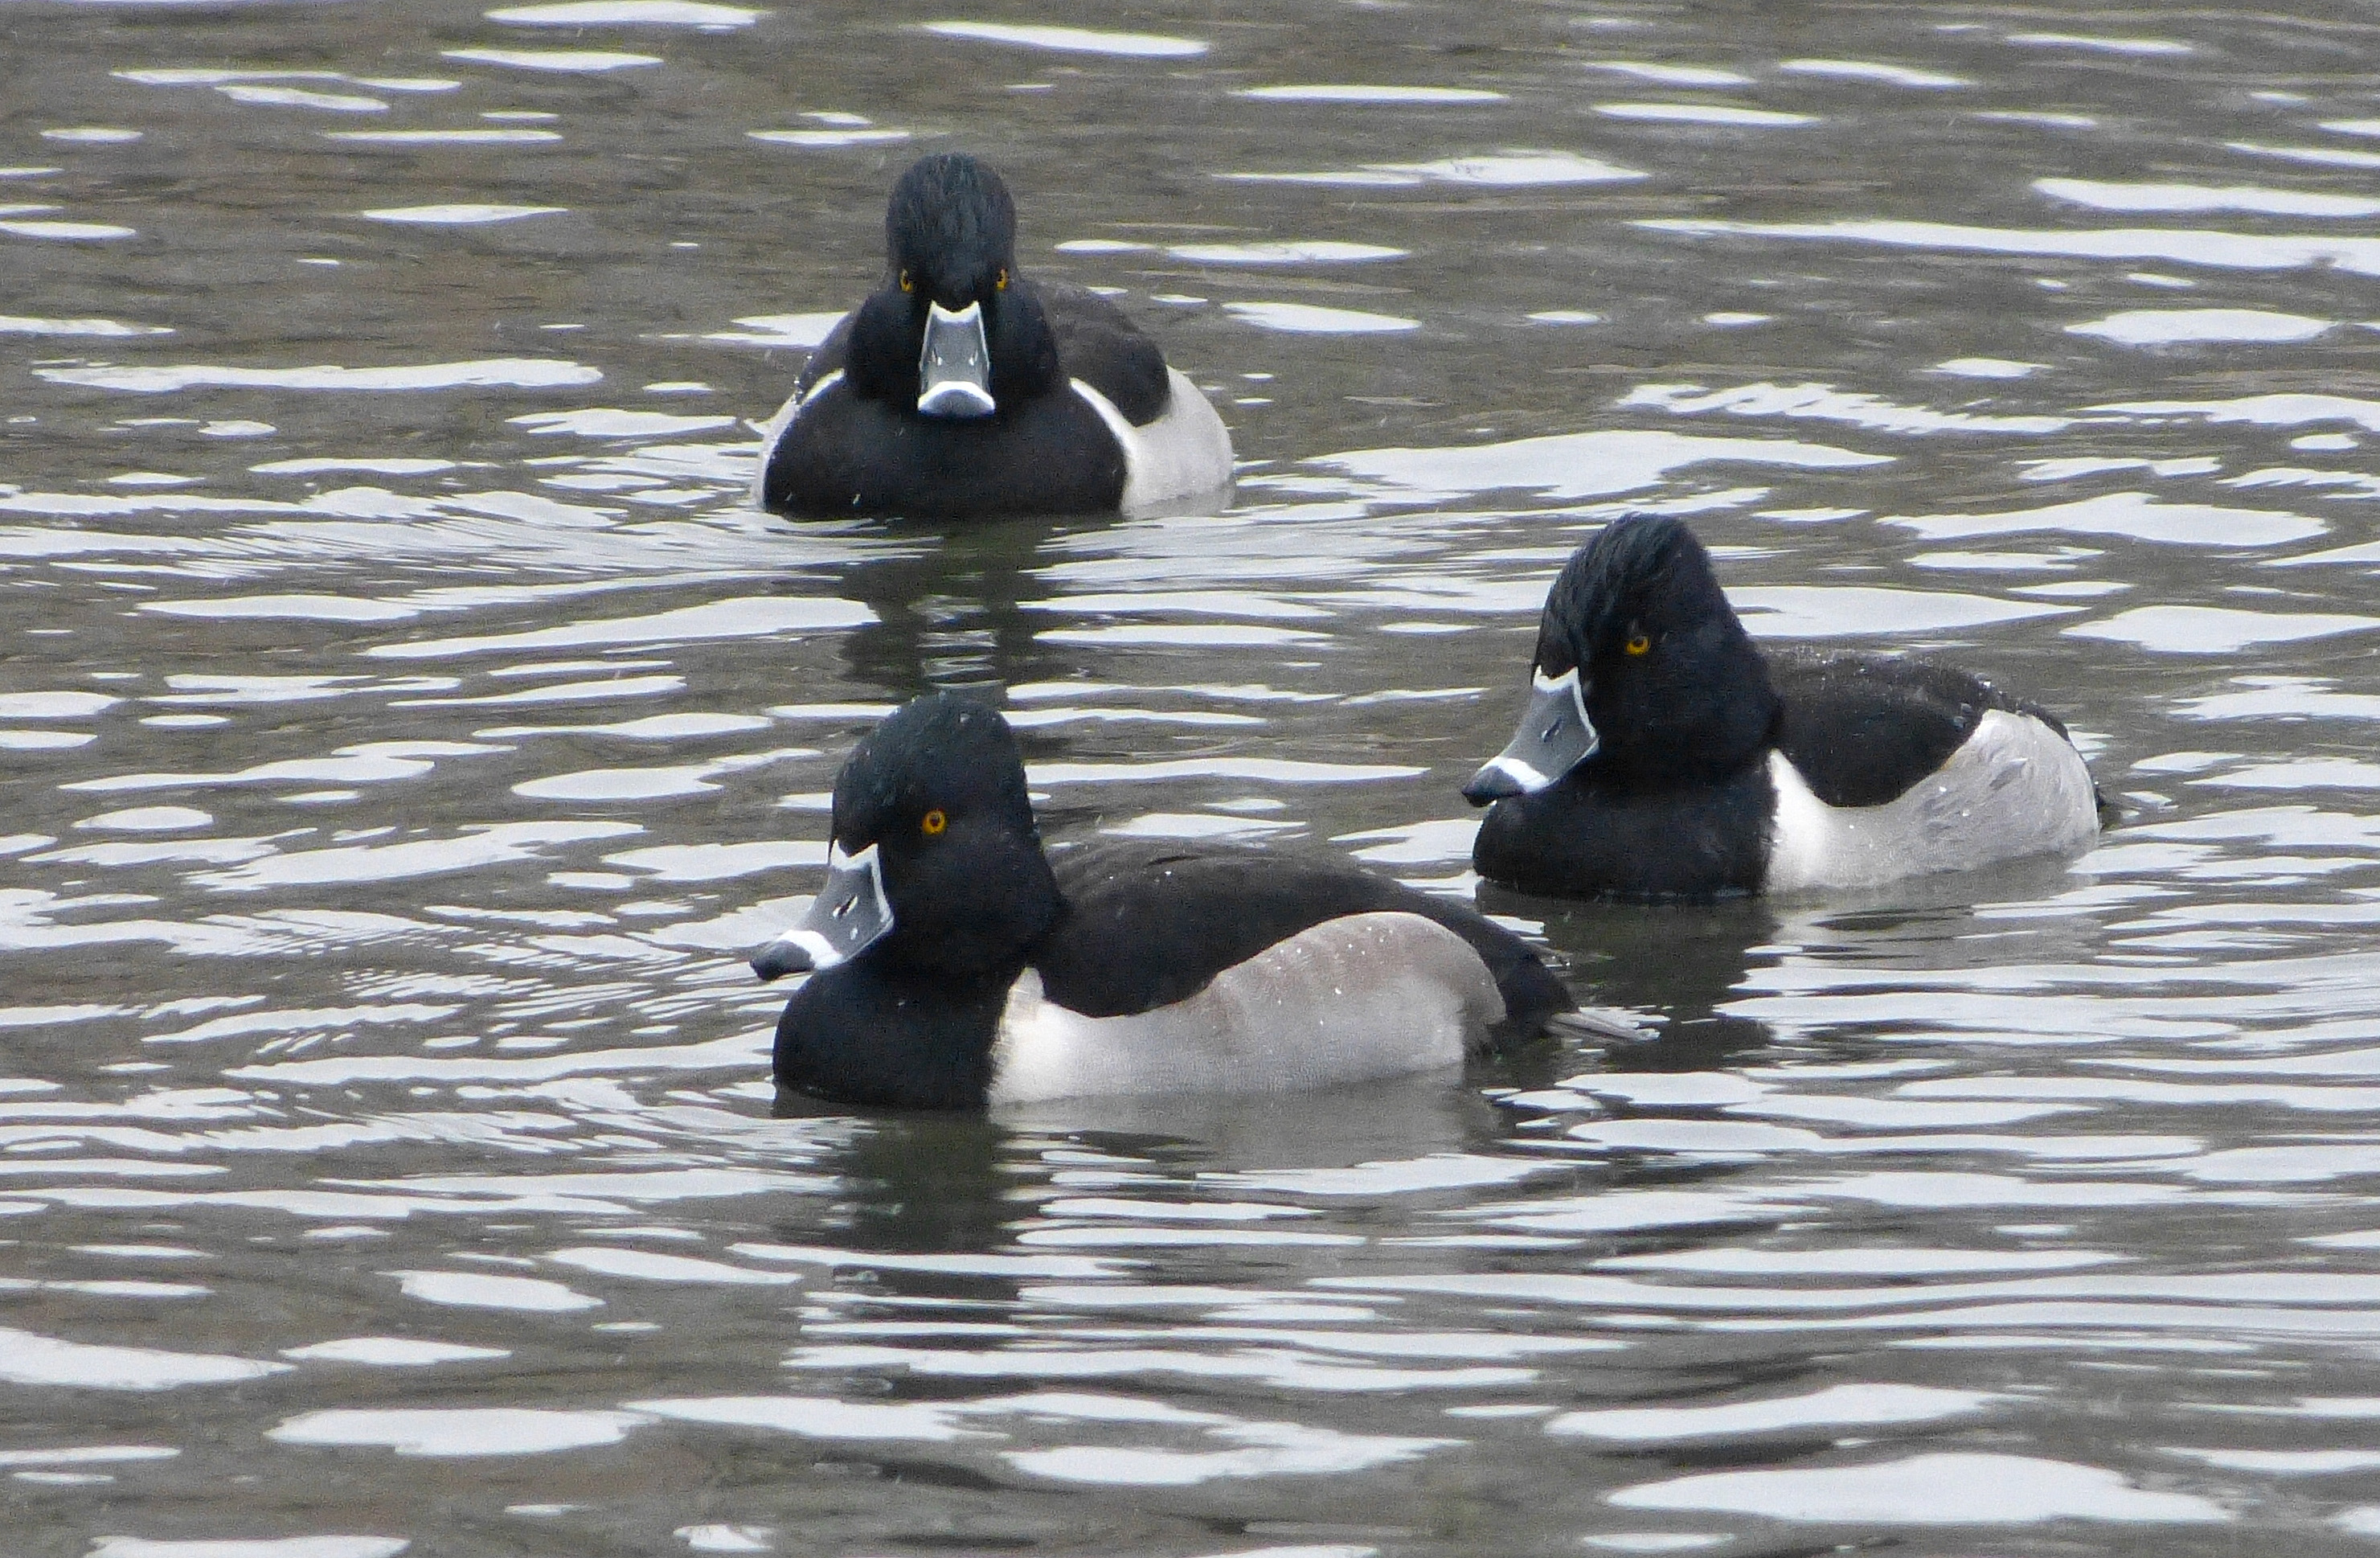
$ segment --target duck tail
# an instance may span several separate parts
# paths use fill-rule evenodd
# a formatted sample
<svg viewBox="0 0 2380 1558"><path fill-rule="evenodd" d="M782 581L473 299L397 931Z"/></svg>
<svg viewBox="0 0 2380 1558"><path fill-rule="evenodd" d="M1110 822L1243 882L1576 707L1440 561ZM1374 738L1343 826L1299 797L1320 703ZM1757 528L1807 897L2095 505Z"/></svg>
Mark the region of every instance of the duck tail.
<svg viewBox="0 0 2380 1558"><path fill-rule="evenodd" d="M1533 951L1522 946L1517 956L1492 969L1505 1005L1505 1018L1488 1033L1488 1050L1500 1051L1535 1038L1556 1016L1574 1011L1577 1003L1568 989Z"/></svg>

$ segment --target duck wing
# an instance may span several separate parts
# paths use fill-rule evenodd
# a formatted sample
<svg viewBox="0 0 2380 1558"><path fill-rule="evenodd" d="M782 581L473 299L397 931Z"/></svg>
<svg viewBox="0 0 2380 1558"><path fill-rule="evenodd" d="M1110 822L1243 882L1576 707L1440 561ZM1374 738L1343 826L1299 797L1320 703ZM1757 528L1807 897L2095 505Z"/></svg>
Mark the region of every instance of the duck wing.
<svg viewBox="0 0 2380 1558"><path fill-rule="evenodd" d="M1401 911L1424 917L1462 938L1478 955L1504 999L1507 1014L1499 1037L1533 1034L1551 1014L1575 1005L1568 992L1524 941L1463 904L1412 889L1340 859L1291 853L1114 839L1051 852L1050 862L1069 907L1034 959L1047 998L1090 1017L1135 1015L1190 997L1223 971L1309 928L1349 915Z"/></svg>
<svg viewBox="0 0 2380 1558"><path fill-rule="evenodd" d="M1971 737L1986 712L1998 710L2036 718L2064 737L2064 724L2039 705L2011 696L1981 676L1921 658L1839 651L1787 651L1768 655L1770 676L1783 704L1776 747L1795 766L1818 799L1833 807L1873 807L1894 800L1936 771Z"/></svg>
<svg viewBox="0 0 2380 1558"><path fill-rule="evenodd" d="M1168 369L1160 348L1120 307L1103 296L1069 282L1029 282L1041 303L1067 376L1088 383L1111 402L1135 427L1146 426L1163 413L1172 399Z"/></svg>
<svg viewBox="0 0 2380 1558"><path fill-rule="evenodd" d="M795 382L793 395L796 401L808 395L813 386L831 373L842 371L847 364L849 342L858 310L844 313L813 350Z"/></svg>

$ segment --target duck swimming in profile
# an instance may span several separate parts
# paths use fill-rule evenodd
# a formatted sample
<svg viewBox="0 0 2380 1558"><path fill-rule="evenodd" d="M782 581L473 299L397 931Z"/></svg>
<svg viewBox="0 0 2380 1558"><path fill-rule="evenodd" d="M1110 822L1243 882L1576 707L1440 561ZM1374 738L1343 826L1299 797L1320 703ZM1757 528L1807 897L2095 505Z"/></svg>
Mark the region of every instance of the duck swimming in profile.
<svg viewBox="0 0 2380 1558"><path fill-rule="evenodd" d="M1530 702L1512 741L1464 786L1466 798L1490 808L1474 844L1474 866L1485 880L1543 895L1699 900L1732 894L1876 886L1899 878L2080 848L2097 833L2098 797L2084 761L2055 716L1965 672L1920 659L1851 652L1760 651L1722 593L1703 544L1676 518L1636 516L1613 522L1576 550L1551 588L1541 617Z"/></svg>
<svg viewBox="0 0 2380 1558"><path fill-rule="evenodd" d="M837 324L812 356L765 436L754 496L763 507L802 517L889 515L945 518L1149 510L1228 492L1233 456L1228 432L1196 384L1167 364L1156 345L1111 301L1077 285L1027 280L1016 269L1013 199L996 172L969 155L944 152L918 160L895 183L887 210L888 268L882 286Z"/></svg>
<svg viewBox="0 0 2380 1558"><path fill-rule="evenodd" d="M1522 940L1472 910L1336 860L1163 842L1111 841L1044 854L1014 736L997 712L959 695L929 694L895 712L856 744L834 783L828 879L802 922L752 961L763 980L810 970L776 1027L773 1066L779 1085L856 1104L959 1108L1078 1097L1293 1091L1452 1067L1493 1041L1525 1037L1573 1003L1565 989Z"/></svg>

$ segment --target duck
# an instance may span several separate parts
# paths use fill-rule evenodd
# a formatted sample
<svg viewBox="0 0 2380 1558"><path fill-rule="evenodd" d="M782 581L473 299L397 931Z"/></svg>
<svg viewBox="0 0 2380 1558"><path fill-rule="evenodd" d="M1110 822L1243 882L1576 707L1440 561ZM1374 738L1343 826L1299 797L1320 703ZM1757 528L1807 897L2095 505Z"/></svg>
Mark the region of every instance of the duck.
<svg viewBox="0 0 2380 1558"><path fill-rule="evenodd" d="M1707 550L1675 517L1633 515L1612 521L1574 551L1551 587L1542 613L1526 708L1512 741L1464 785L1465 798L1488 809L1474 841L1473 864L1482 880L1538 896L1699 901L1734 895L1873 888L1912 875L1970 869L2024 856L2071 853L2090 844L2101 824L2101 801L2087 766L2058 716L1964 670L1918 656L1801 650L1766 653L1754 643L1718 583Z"/></svg>
<svg viewBox="0 0 2380 1558"><path fill-rule="evenodd" d="M799 922L750 960L763 981L806 971L775 1028L772 1065L780 1088L852 1105L969 1110L1065 1099L1284 1093L1432 1072L1529 1036L1574 1004L1562 982L1521 937L1460 902L1422 893L1340 858L1216 845L1120 838L1045 850L1014 735L998 710L962 694L939 690L894 710L855 745L834 781L826 882Z"/></svg>
<svg viewBox="0 0 2380 1558"><path fill-rule="evenodd" d="M999 174L971 154L952 152L920 158L894 183L886 210L887 267L880 286L832 328L799 374L792 395L765 430L753 497L759 506L795 517L891 516L962 520L1014 516L1159 512L1229 493L1233 456L1229 432L1203 394L1111 299L1075 284L1028 279L1016 265L1014 202Z"/></svg>

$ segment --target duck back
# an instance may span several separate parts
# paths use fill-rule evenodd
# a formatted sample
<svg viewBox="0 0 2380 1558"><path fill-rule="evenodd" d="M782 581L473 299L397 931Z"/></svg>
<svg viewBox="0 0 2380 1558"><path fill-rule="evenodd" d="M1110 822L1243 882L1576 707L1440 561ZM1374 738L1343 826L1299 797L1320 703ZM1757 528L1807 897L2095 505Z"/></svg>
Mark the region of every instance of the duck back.
<svg viewBox="0 0 2380 1558"><path fill-rule="evenodd" d="M1105 297L1072 283L1022 282L1038 294L1066 375L1097 390L1135 427L1145 427L1165 412L1173 393L1168 369L1160 348L1122 309Z"/></svg>
<svg viewBox="0 0 2380 1558"><path fill-rule="evenodd" d="M1196 848L1154 842L1104 841L1051 854L1051 865L1067 905L1065 916L1034 955L1048 998L1090 1016L1126 1016L1184 1000L1220 972L1325 921L1371 913L1401 913L1430 921L1461 940L1487 970L1508 1008L1497 1033L1532 1031L1548 1016L1572 1004L1566 990L1521 939L1464 905L1410 888L1341 861L1283 852Z"/></svg>
<svg viewBox="0 0 2380 1558"><path fill-rule="evenodd" d="M2037 719L2059 738L2066 735L2063 724L2044 708L2010 696L1980 676L1920 657L1804 651L1776 651L1768 655L1770 676L1783 704L1774 746L1792 762L1817 798L1834 807L1873 807L1891 801L1939 769L1974 733L1986 712L1997 710Z"/></svg>

